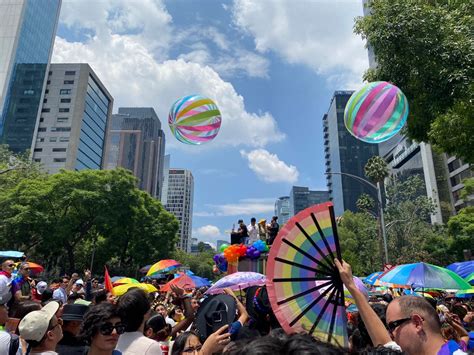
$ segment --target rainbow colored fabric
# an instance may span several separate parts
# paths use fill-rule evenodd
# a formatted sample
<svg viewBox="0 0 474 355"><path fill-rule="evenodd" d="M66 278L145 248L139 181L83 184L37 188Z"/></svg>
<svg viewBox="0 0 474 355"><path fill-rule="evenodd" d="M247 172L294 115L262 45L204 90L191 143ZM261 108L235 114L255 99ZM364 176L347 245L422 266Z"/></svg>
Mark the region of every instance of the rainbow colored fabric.
<svg viewBox="0 0 474 355"><path fill-rule="evenodd" d="M344 296L343 285L333 261L335 257L340 257L340 252L332 202L327 202L319 205L313 206L299 213L288 221L275 240L269 254L267 268L267 288L271 304L277 318L285 331L292 333L305 331L322 340L331 342L345 347L348 343L346 326L347 320L344 305Z"/></svg>
<svg viewBox="0 0 474 355"><path fill-rule="evenodd" d="M409 111L408 101L402 91L397 87L387 82L373 82L366 85L352 95L347 103L344 114L344 118L345 126L352 135L358 139L368 143L379 143L389 139L399 132L406 122Z"/></svg>
<svg viewBox="0 0 474 355"><path fill-rule="evenodd" d="M168 122L172 133L180 142L193 145L199 145L213 140L218 134L221 124L221 114L216 104L210 99L206 97L198 95L191 95L178 99L172 106L168 118Z"/></svg>

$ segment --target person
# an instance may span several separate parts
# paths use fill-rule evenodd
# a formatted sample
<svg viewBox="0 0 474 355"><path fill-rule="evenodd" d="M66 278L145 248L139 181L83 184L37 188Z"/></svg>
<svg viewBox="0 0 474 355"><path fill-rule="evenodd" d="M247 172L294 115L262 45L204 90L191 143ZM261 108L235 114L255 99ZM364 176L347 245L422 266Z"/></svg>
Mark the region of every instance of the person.
<svg viewBox="0 0 474 355"><path fill-rule="evenodd" d="M158 314L162 315L166 322L168 324L172 327L174 327L177 323L175 320L170 317L169 317L167 308L166 307L164 304L158 304L155 306L155 310Z"/></svg>
<svg viewBox="0 0 474 355"><path fill-rule="evenodd" d="M45 281L41 281L36 284L36 292L32 295L32 299L35 301L40 302L42 301L42 296L44 292L48 289L48 286L46 282Z"/></svg>
<svg viewBox="0 0 474 355"><path fill-rule="evenodd" d="M82 279L77 279L79 280L76 280L73 286L71 292L70 290L69 294L76 293L81 295L85 295L84 282Z"/></svg>
<svg viewBox="0 0 474 355"><path fill-rule="evenodd" d="M5 305L11 300L12 296L11 290L12 276L12 272L15 265L13 261L9 259L6 260L1 263L0 280L0 303Z"/></svg>
<svg viewBox="0 0 474 355"><path fill-rule="evenodd" d="M231 336L227 331L229 325L224 325L215 332L209 335L209 336L202 345L198 335L193 331L186 331L177 337L173 345L171 355L203 354L204 355L218 353L223 350L225 346L229 344Z"/></svg>
<svg viewBox="0 0 474 355"><path fill-rule="evenodd" d="M200 303L198 298L194 297L192 297L191 300L191 306L194 313L197 312L200 306Z"/></svg>
<svg viewBox="0 0 474 355"><path fill-rule="evenodd" d="M61 283L57 289L53 291L53 299L61 302L61 304L66 304L67 302L67 297L69 293L70 289L69 288L70 281L69 277L65 276L64 275L61 279Z"/></svg>
<svg viewBox="0 0 474 355"><path fill-rule="evenodd" d="M278 218L277 216L273 216L270 224L268 227L268 244L272 246L273 242L277 236L279 231L279 226L278 221L277 223Z"/></svg>
<svg viewBox="0 0 474 355"><path fill-rule="evenodd" d="M250 245L252 244L259 239L259 234L258 227L256 224L256 218L252 217L251 219L251 223L247 226L249 236L248 241L246 244Z"/></svg>
<svg viewBox="0 0 474 355"><path fill-rule="evenodd" d="M19 339L17 335L11 334L6 331L2 329L0 332L0 354L15 355L19 348ZM8 319L8 311L4 303L0 303L0 326L5 327Z"/></svg>
<svg viewBox="0 0 474 355"><path fill-rule="evenodd" d="M52 301L39 310L31 312L22 319L19 325L20 336L27 342L31 350L28 354L57 355L55 351L57 345L63 336L61 327L62 321L55 316L60 306L58 302Z"/></svg>
<svg viewBox="0 0 474 355"><path fill-rule="evenodd" d="M267 234L266 219L261 219L258 223L258 232L260 240L267 242Z"/></svg>
<svg viewBox="0 0 474 355"><path fill-rule="evenodd" d="M238 225L239 227L237 231L240 240L239 241L240 244L246 244L246 243L248 240L249 236L247 227L241 218L238 222Z"/></svg>
<svg viewBox="0 0 474 355"><path fill-rule="evenodd" d="M118 307L118 314L126 325L126 332L120 337L116 348L125 355L132 355L136 354L145 355L162 355L161 346L155 341L144 336L143 334L146 321L150 318L151 310L150 305L146 293L142 290L137 288L133 288L119 298L117 305Z"/></svg>
<svg viewBox="0 0 474 355"><path fill-rule="evenodd" d="M28 262L22 262L20 265L18 275L12 282L12 293L14 298L15 304L19 303L26 300L30 300L32 298L31 285L32 281L29 276L30 276L30 268Z"/></svg>
<svg viewBox="0 0 474 355"><path fill-rule="evenodd" d="M63 325L63 336L56 349L59 355L81 355L84 353L86 344L78 337L83 319L84 315L88 311L89 307L84 305L76 304L68 304L64 306L62 315Z"/></svg>
<svg viewBox="0 0 474 355"><path fill-rule="evenodd" d="M118 314L118 311L116 306L110 303L105 302L98 305L95 305L90 308L85 315L79 333L79 338L85 342L90 347L83 355L118 355L122 354L119 350L115 350L120 336L125 332L125 325Z"/></svg>
<svg viewBox="0 0 474 355"><path fill-rule="evenodd" d="M170 337L172 329L170 325L166 323L165 320L161 314L156 314L147 321L145 325L144 332L145 336L158 342L161 348L163 355L168 355L169 349L169 345L168 338Z"/></svg>

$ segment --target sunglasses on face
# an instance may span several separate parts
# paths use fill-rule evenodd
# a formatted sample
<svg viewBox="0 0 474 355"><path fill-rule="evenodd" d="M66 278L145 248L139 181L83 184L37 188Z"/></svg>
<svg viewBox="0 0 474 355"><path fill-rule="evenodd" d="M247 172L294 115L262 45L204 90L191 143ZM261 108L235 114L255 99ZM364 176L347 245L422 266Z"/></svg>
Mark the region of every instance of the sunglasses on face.
<svg viewBox="0 0 474 355"><path fill-rule="evenodd" d="M411 320L412 319L410 316L409 318L405 318L390 322L387 325L387 327L390 333L393 333L397 327L398 327L403 324Z"/></svg>
<svg viewBox="0 0 474 355"><path fill-rule="evenodd" d="M121 323L117 323L114 325L111 323L108 322L100 326L99 330L100 334L104 335L105 336L111 335L114 329L116 330L117 334L121 335L122 334L125 332L125 324Z"/></svg>
<svg viewBox="0 0 474 355"><path fill-rule="evenodd" d="M13 264L10 264L6 265L7 267L12 268L16 265Z"/></svg>

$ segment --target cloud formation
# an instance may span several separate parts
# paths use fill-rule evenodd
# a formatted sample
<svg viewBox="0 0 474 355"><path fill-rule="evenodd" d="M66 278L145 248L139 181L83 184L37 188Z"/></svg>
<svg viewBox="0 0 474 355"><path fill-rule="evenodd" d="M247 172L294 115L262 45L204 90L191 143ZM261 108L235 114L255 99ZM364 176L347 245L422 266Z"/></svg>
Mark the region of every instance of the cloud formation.
<svg viewBox="0 0 474 355"><path fill-rule="evenodd" d="M240 199L237 203L221 204L206 204L208 211L200 211L194 212L194 216L203 217L208 217L247 216L253 215L251 216L273 213L275 198L254 198L250 199Z"/></svg>
<svg viewBox="0 0 474 355"><path fill-rule="evenodd" d="M362 15L362 2L355 0L290 1L234 0L232 11L234 24L245 33L253 37L256 50L262 54L268 51L274 51L289 63L306 65L317 73L329 76L328 83L336 86L340 89L352 88L361 84L363 71L368 68L368 61L367 52L361 38L353 33L354 17ZM264 13L265 21L261 20Z"/></svg>
<svg viewBox="0 0 474 355"><path fill-rule="evenodd" d="M280 160L276 154L273 154L264 149L258 149L247 152L241 149L241 156L247 159L249 168L254 171L258 178L266 182L278 182L295 183L298 179L299 173L296 167L292 165L288 165L283 161Z"/></svg>
<svg viewBox="0 0 474 355"><path fill-rule="evenodd" d="M242 146L262 147L271 142L278 142L284 139L286 135L279 131L276 121L270 113L253 113L246 110L243 97L236 92L232 84L223 80L217 72L209 66L181 59L173 60L167 59L172 19L161 1L145 1L136 7L123 0L105 0L94 4L94 12L84 2L64 3L61 18L62 22L79 33L90 30L90 36L80 41L71 42L57 36L53 54L53 62L59 63L78 62L89 63L115 99L115 109L120 106L150 106L154 107L162 121L167 137L172 137L166 122L169 108L175 100L187 94L198 93L211 97L215 100L222 113L223 121L219 134L212 145L204 145L191 151L197 152L207 149ZM167 145L183 149L187 146L168 138ZM225 47L225 42L217 34L213 34L215 42ZM154 17L153 21L148 21L151 13Z"/></svg>

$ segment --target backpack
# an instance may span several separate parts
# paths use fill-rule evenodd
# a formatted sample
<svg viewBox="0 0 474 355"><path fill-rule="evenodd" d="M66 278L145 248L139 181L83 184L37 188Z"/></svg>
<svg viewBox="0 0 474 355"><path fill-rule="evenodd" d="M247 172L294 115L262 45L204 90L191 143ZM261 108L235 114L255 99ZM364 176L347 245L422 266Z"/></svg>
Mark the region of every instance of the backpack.
<svg viewBox="0 0 474 355"><path fill-rule="evenodd" d="M17 352L19 348L19 339L18 335L14 334L10 334L10 338L9 351L8 355L15 355Z"/></svg>

